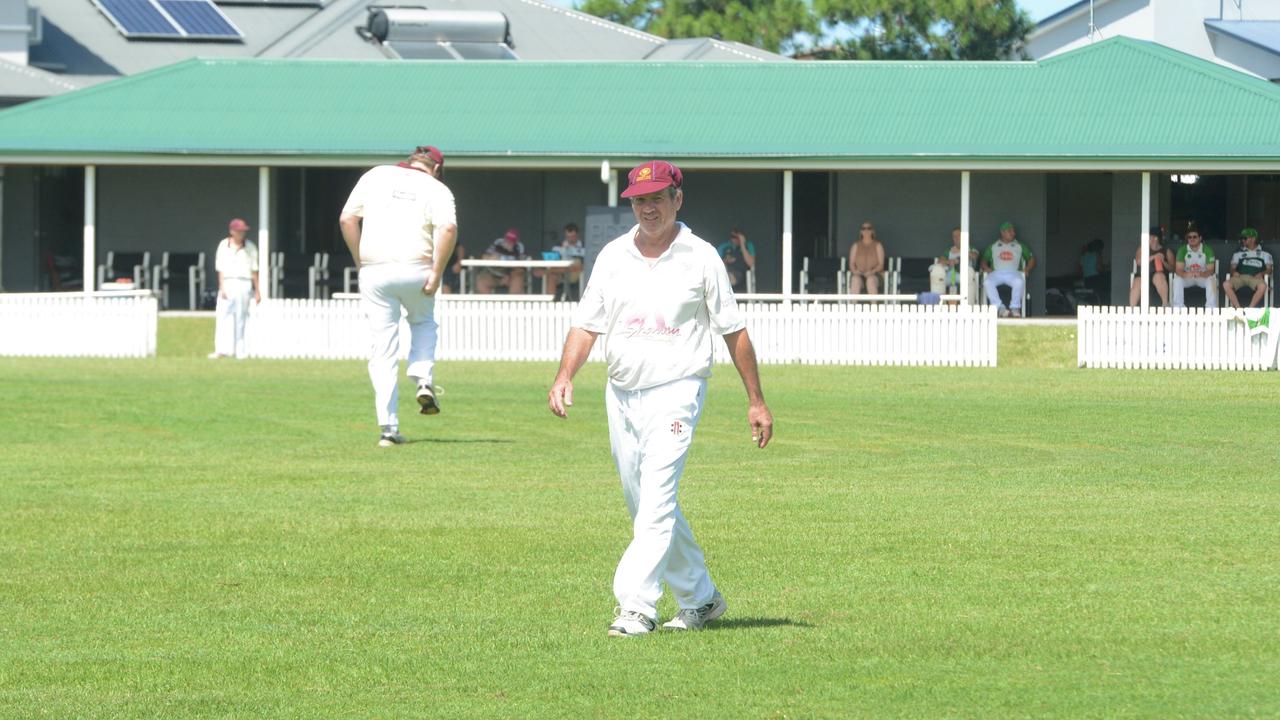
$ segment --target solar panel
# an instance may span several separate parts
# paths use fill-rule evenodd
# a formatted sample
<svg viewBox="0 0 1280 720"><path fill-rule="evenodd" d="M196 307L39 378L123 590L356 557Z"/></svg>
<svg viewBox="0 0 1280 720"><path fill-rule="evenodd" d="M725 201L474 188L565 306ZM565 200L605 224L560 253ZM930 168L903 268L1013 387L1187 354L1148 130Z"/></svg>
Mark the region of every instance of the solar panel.
<svg viewBox="0 0 1280 720"><path fill-rule="evenodd" d="M126 38L153 38L179 40L239 40L243 38L241 31L209 0L92 0L97 7Z"/></svg>
<svg viewBox="0 0 1280 720"><path fill-rule="evenodd" d="M149 0L93 0L98 9L114 24L121 33L127 37L177 38L184 34Z"/></svg>
<svg viewBox="0 0 1280 720"><path fill-rule="evenodd" d="M208 0L157 0L158 4L175 22L185 33L187 37L194 39L215 39L242 38L242 34L219 9Z"/></svg>
<svg viewBox="0 0 1280 720"><path fill-rule="evenodd" d="M333 0L216 0L218 5L252 6L311 7L324 7Z"/></svg>

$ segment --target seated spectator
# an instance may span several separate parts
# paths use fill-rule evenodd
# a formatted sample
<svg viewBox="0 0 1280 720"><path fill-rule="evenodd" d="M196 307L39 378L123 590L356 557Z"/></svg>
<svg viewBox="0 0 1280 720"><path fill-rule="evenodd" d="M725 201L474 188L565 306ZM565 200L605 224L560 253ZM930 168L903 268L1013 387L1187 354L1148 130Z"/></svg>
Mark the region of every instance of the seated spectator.
<svg viewBox="0 0 1280 720"><path fill-rule="evenodd" d="M753 244L745 238L745 234L737 227L733 227L729 235L730 239L718 246L717 250L724 263L730 279L732 287L735 292L743 292L746 288L746 280L747 272L754 268L756 251Z"/></svg>
<svg viewBox="0 0 1280 720"><path fill-rule="evenodd" d="M454 251L449 263L445 269L440 288L441 292L447 294L456 294L460 292L461 278L463 268L461 261L467 257L466 248L460 243L455 245Z"/></svg>
<svg viewBox="0 0 1280 720"><path fill-rule="evenodd" d="M1100 302L1105 295L1108 286L1107 259L1104 253L1104 242L1099 238L1094 238L1082 248L1078 264L1078 270L1083 286L1094 294L1094 302Z"/></svg>
<svg viewBox="0 0 1280 720"><path fill-rule="evenodd" d="M1212 248L1204 244L1200 232L1194 227L1189 227L1185 237L1187 243L1178 250L1175 259L1175 273L1172 280L1172 306L1178 308L1185 307L1184 292L1186 287L1199 287L1205 289L1205 308L1210 309L1217 307L1218 284L1216 259Z"/></svg>
<svg viewBox="0 0 1280 720"><path fill-rule="evenodd" d="M1252 228L1246 228L1241 231L1240 237L1244 247L1233 255L1230 262L1230 275L1224 286L1225 292L1232 307L1237 308L1241 307L1237 294L1241 289L1248 288L1253 291L1248 307L1258 307L1265 298L1266 290L1266 278L1273 273L1273 260L1270 254L1259 247L1258 232Z"/></svg>
<svg viewBox="0 0 1280 720"><path fill-rule="evenodd" d="M1162 306L1169 307L1169 287L1165 273L1174 267L1173 251L1162 244L1162 229L1156 225L1149 227L1148 237L1149 247L1148 269L1151 282L1155 287ZM1134 307L1140 305L1141 291L1141 274L1136 272L1131 283L1129 306ZM1140 266L1142 249L1140 246L1135 254L1135 268Z"/></svg>
<svg viewBox="0 0 1280 720"><path fill-rule="evenodd" d="M509 294L523 294L525 290L525 273L524 269L481 268L476 279L476 292L484 294L494 293L495 286L505 287ZM518 230L512 228L507 230L504 236L493 241L483 255L484 259L517 260L527 259L525 249L519 238Z"/></svg>
<svg viewBox="0 0 1280 720"><path fill-rule="evenodd" d="M564 226L562 241L551 249L558 254L560 259L573 261L573 265L568 269L550 268L545 270L545 286L548 294L553 294L555 300L570 300L570 285L579 283L585 254L579 227L571 222ZM541 276L543 271L534 270L535 276Z"/></svg>
<svg viewBox="0 0 1280 720"><path fill-rule="evenodd" d="M981 257L981 268L986 274L984 286L988 303L997 306L999 317L1010 317L1015 314L1022 315L1026 286L1026 278L1035 266L1036 261L1030 249L1018 241L1015 226L1010 222L1004 222L999 226L1000 236L998 240L986 248ZM1003 285L1010 288L1010 304L1007 308L1001 299L998 288Z"/></svg>
<svg viewBox="0 0 1280 720"><path fill-rule="evenodd" d="M867 294L878 294L881 290L879 283L886 264L884 247L877 238L874 226L870 221L864 221L861 225L858 239L851 245L849 253L850 294L862 294L864 287Z"/></svg>
<svg viewBox="0 0 1280 720"><path fill-rule="evenodd" d="M930 291L937 294L958 294L960 289L961 255L961 228L955 227L952 231L952 237L945 256L936 257L933 265L929 266L930 280ZM968 261L965 265L969 273L969 301L972 305L976 297L977 285L976 263L979 257L978 250L970 248Z"/></svg>

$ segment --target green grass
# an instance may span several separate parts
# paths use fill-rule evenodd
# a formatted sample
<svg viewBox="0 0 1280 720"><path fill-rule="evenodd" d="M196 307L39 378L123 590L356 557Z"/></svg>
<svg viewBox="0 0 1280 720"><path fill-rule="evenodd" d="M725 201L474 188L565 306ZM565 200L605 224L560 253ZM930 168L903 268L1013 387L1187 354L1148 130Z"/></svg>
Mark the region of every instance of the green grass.
<svg viewBox="0 0 1280 720"><path fill-rule="evenodd" d="M0 360L0 718L983 717L1273 717L1280 714L1280 488L1275 441L1280 398L1271 375L1076 370L1073 328L1002 327L1000 369L764 367L762 377L778 426L774 446L751 449L741 385L730 368L717 370L680 496L731 611L704 633L607 639L613 570L630 530L609 455L602 406L603 367L585 367L569 421L554 419L544 407L551 363L441 363L442 416L405 415L406 447L378 449L365 367L359 362L207 361L208 320L164 319L157 360ZM1237 431L1188 395L1251 399L1246 421L1269 431Z"/></svg>

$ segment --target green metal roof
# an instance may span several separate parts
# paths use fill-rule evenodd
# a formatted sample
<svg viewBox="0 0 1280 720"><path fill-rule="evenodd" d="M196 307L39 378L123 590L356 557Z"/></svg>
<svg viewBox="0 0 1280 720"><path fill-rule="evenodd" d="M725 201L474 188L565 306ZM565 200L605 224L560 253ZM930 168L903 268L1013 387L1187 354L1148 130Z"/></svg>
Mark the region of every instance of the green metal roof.
<svg viewBox="0 0 1280 720"><path fill-rule="evenodd" d="M1094 165L1130 161L1237 163L1247 161L1280 168L1280 87L1151 43L1117 37L1039 62L856 62L726 63L350 62L302 60L193 60L0 112L0 161L112 162L262 161L277 165L399 155L418 142L440 145L455 164L518 164L664 156L727 166L769 163L844 166L874 162L901 167L985 161L1047 163L1075 160Z"/></svg>

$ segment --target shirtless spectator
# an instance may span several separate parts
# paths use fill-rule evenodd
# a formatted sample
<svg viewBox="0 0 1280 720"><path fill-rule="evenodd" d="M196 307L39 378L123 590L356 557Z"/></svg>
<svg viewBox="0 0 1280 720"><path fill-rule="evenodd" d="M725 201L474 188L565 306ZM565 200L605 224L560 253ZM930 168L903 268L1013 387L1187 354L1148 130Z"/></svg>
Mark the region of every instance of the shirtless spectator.
<svg viewBox="0 0 1280 720"><path fill-rule="evenodd" d="M859 238L852 244L849 253L850 285L849 293L854 294L861 294L865 285L866 294L879 294L880 275L885 269L885 254L883 245L877 240L874 225L869 221L865 221L861 224Z"/></svg>

